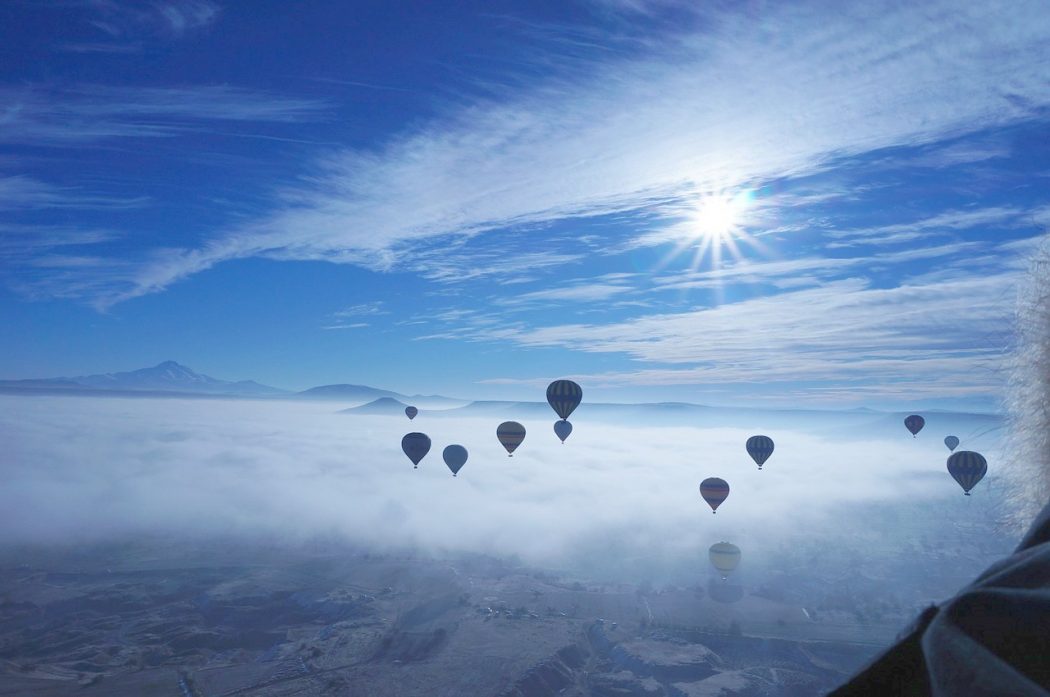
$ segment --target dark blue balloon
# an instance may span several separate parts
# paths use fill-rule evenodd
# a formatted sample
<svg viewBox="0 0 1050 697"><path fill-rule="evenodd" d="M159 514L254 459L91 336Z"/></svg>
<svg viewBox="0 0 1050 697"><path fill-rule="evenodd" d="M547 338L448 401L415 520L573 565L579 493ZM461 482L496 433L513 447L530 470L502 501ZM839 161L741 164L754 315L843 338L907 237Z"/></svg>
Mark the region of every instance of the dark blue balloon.
<svg viewBox="0 0 1050 697"><path fill-rule="evenodd" d="M554 431L562 443L571 435L573 428L572 424L566 420L561 420L554 423Z"/></svg>
<svg viewBox="0 0 1050 697"><path fill-rule="evenodd" d="M417 468L420 461L424 458L431 448L431 442L428 436L422 433L414 432L405 435L402 440L402 448L405 453Z"/></svg>
<svg viewBox="0 0 1050 697"><path fill-rule="evenodd" d="M577 408L582 399L582 388L575 382L568 380L556 380L549 385L546 392L548 402L562 420L567 419L572 412Z"/></svg>
<svg viewBox="0 0 1050 697"><path fill-rule="evenodd" d="M959 451L948 457L947 468L950 474L964 490L965 495L970 496L970 490L985 476L987 470L987 461L981 454L970 451Z"/></svg>
<svg viewBox="0 0 1050 697"><path fill-rule="evenodd" d="M922 416L913 414L905 418L904 422L907 429L915 436L922 430L925 424L925 420Z"/></svg>
<svg viewBox="0 0 1050 697"><path fill-rule="evenodd" d="M746 443L746 450L756 463L760 469L772 454L774 450L774 443L772 439L767 436L761 435L756 435L748 439Z"/></svg>
<svg viewBox="0 0 1050 697"><path fill-rule="evenodd" d="M418 413L418 409L413 406L407 406L405 410L406 414L410 420L414 419Z"/></svg>
<svg viewBox="0 0 1050 697"><path fill-rule="evenodd" d="M446 464L455 477L458 472L466 462L468 458L468 452L462 445L448 445L443 452L443 458Z"/></svg>

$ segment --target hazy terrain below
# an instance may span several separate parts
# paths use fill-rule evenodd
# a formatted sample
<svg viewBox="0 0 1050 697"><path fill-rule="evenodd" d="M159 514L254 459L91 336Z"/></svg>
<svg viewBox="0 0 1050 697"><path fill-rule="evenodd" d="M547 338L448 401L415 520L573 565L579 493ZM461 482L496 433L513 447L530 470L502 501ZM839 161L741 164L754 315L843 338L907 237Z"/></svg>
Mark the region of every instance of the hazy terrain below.
<svg viewBox="0 0 1050 697"><path fill-rule="evenodd" d="M0 472L0 695L547 695L735 695L820 694L889 642L921 606L947 597L1014 545L1018 532L1004 526L1004 484L1010 470L1001 453L1001 422L995 416L930 413L926 429L913 439L895 414L721 410L679 405L584 405L572 419L576 430L563 446L551 431L554 415L527 404L487 403L418 415L341 413L354 402L0 395ZM989 458L989 474L967 498L944 470L949 432ZM725 581L711 566L706 550L721 540L741 548L741 564ZM709 475L727 479L732 493L714 516L698 494L698 483ZM434 447L416 470L400 450L401 436L416 430L428 433ZM744 451L744 440L756 432L774 437L777 448L761 473ZM495 439L496 424L515 417L529 432L511 459ZM440 460L443 447L464 444L471 457L455 479Z"/></svg>

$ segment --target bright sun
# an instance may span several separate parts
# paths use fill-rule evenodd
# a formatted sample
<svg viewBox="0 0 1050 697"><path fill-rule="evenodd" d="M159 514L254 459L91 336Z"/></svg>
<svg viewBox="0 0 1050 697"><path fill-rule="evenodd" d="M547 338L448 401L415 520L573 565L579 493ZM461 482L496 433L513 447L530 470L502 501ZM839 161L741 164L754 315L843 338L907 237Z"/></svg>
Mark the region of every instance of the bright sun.
<svg viewBox="0 0 1050 697"><path fill-rule="evenodd" d="M696 232L696 236L714 243L719 243L730 236L737 228L739 223L741 204L735 199L724 196L708 196L697 202L693 222Z"/></svg>
<svg viewBox="0 0 1050 697"><path fill-rule="evenodd" d="M674 226L677 242L666 258L664 264L688 250L692 253L691 271L697 271L708 262L713 270L722 266L724 256L738 262L743 256L742 245L761 251L763 245L747 230L756 223L755 196L753 191L743 190L734 193L714 192L701 194L684 204L682 219Z"/></svg>

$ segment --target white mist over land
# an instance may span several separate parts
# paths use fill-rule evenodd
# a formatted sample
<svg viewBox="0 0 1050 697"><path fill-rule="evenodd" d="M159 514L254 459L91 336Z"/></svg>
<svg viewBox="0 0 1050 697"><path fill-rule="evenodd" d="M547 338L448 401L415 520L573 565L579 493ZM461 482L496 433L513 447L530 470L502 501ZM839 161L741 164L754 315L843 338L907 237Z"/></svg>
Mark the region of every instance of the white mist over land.
<svg viewBox="0 0 1050 697"><path fill-rule="evenodd" d="M811 428L768 428L777 450L760 473L743 446L754 426L656 425L661 417L655 406L652 422L596 419L578 411L572 436L563 446L552 433L553 414L543 420L520 418L529 434L511 459L494 438L499 417L454 417L425 412L416 418L340 414L332 402L108 397L0 396L0 439L3 443L0 524L3 545L82 544L163 536L276 540L293 544L317 539L336 540L378 551L410 549L433 555L476 553L517 559L526 564L631 582L686 579L708 573L707 548L716 541L731 540L745 550L742 571L799 547L866 553L869 564L879 564L876 549L900 550L944 536L972 551L951 562L950 576L977 573L992 560L988 548L1005 553L1017 534L995 530L1005 471L995 417L961 425L962 447L983 451L990 461L989 476L966 498L944 468L947 452L939 426L951 424L952 415L929 414L927 428L914 440L892 415L871 413L872 428L857 427L857 415L815 414ZM698 494L698 482L712 475L728 480L732 493L714 516ZM416 471L400 449L401 436L415 430L427 432L434 446ZM441 461L441 449L454 442L467 446L471 457L456 479Z"/></svg>

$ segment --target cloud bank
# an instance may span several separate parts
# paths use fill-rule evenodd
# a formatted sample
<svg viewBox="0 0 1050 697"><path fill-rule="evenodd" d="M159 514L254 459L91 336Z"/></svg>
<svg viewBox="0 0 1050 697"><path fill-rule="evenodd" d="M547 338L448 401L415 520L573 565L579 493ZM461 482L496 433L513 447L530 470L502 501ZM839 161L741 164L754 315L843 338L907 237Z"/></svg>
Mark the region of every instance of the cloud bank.
<svg viewBox="0 0 1050 697"><path fill-rule="evenodd" d="M1 397L0 435L5 443L0 519L5 544L66 544L168 535L219 536L297 540L331 536L374 549L413 548L434 554L485 553L560 569L644 575L646 568L695 570L710 543L729 539L759 555L799 539L835 543L855 529L850 511L867 505L921 507L944 504L948 515L968 519L976 508L987 514L988 497L965 500L943 470L945 450L938 437L889 439L860 433L829 434L797 430L776 431L777 450L763 472L758 472L741 445L751 432L744 429L634 426L579 420L569 442L561 446L547 422L524 421L529 436L513 458L508 458L494 437L495 420L419 417L413 422L393 417L339 415L330 404L227 400ZM435 446L416 471L399 449L401 436L414 428L428 431ZM733 493L714 516L697 494L700 480L718 475L730 482ZM454 479L439 458L442 449L453 442L466 445L471 459ZM979 439L996 468L994 440Z"/></svg>

